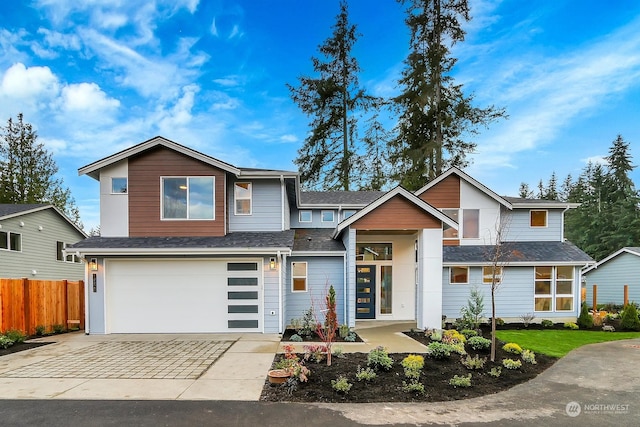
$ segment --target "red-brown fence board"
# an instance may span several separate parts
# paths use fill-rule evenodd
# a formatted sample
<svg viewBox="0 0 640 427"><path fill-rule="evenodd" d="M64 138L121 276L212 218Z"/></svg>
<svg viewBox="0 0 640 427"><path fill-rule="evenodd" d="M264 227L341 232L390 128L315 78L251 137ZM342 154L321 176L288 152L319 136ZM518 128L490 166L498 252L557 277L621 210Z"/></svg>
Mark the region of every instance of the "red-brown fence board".
<svg viewBox="0 0 640 427"><path fill-rule="evenodd" d="M34 334L36 326L43 325L49 333L55 325L62 325L66 327L78 327L84 330L84 281L49 281L25 279L0 279L0 331L15 329L23 331L30 335Z"/></svg>

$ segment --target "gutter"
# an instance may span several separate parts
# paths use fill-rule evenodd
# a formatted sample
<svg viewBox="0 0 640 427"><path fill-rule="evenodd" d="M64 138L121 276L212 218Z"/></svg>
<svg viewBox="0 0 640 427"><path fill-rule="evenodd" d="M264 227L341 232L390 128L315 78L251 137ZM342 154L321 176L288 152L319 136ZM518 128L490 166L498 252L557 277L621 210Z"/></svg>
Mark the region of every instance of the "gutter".
<svg viewBox="0 0 640 427"><path fill-rule="evenodd" d="M291 254L291 249L288 247L264 248L174 248L144 248L140 249L132 248L71 248L75 253L85 255L89 254L92 255L271 255L275 252L281 252Z"/></svg>

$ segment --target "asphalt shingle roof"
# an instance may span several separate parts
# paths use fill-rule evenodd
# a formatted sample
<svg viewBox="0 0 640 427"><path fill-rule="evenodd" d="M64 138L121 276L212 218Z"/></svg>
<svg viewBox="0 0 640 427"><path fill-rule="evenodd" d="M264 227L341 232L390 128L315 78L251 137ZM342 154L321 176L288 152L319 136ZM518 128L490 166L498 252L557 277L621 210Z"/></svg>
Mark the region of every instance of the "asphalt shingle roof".
<svg viewBox="0 0 640 427"><path fill-rule="evenodd" d="M295 236L294 240L293 251L344 251L345 248L342 242L331 238L334 230L331 228L322 228L320 229L295 229Z"/></svg>
<svg viewBox="0 0 640 427"><path fill-rule="evenodd" d="M106 249L125 249L129 248L150 249L189 248L197 249L210 248L274 248L293 247L294 230L288 230L279 232L238 232L230 233L225 236L181 237L90 237L69 247L77 249L89 248Z"/></svg>
<svg viewBox="0 0 640 427"><path fill-rule="evenodd" d="M18 213L27 211L45 206L50 206L47 204L0 204L0 217L2 217Z"/></svg>
<svg viewBox="0 0 640 427"><path fill-rule="evenodd" d="M585 263L594 261L591 257L576 246L570 242L559 242L546 241L542 242L505 242L502 249L505 255L501 261L506 263L573 262L577 264ZM443 261L445 264L450 263L487 263L491 261L491 257L495 250L495 246L472 245L468 246L443 246Z"/></svg>
<svg viewBox="0 0 640 427"><path fill-rule="evenodd" d="M367 205L387 193L383 191L306 191L300 193L300 203L304 205Z"/></svg>

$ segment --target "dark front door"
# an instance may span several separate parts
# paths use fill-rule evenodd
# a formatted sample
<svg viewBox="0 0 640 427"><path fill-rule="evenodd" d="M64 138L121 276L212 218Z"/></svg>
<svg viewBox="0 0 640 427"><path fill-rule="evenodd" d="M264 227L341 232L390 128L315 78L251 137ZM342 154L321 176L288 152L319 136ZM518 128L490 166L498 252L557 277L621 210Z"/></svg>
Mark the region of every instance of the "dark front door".
<svg viewBox="0 0 640 427"><path fill-rule="evenodd" d="M376 281L376 267L373 265L357 265L356 268L356 319L375 319L375 303Z"/></svg>

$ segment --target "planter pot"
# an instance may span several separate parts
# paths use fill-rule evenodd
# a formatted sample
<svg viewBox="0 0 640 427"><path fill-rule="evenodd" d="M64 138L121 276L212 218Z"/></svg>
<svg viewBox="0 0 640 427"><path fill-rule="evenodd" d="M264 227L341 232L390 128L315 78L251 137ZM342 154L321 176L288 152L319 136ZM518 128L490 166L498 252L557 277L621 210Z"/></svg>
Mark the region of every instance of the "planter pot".
<svg viewBox="0 0 640 427"><path fill-rule="evenodd" d="M276 369L268 371L268 379L271 384L283 384L290 377L290 373L287 371L283 369Z"/></svg>

